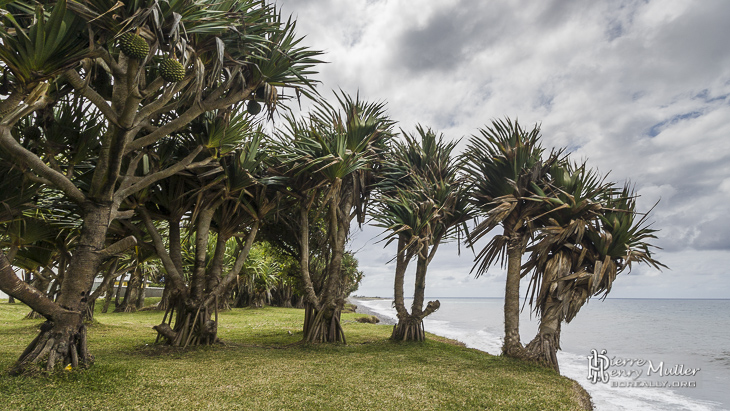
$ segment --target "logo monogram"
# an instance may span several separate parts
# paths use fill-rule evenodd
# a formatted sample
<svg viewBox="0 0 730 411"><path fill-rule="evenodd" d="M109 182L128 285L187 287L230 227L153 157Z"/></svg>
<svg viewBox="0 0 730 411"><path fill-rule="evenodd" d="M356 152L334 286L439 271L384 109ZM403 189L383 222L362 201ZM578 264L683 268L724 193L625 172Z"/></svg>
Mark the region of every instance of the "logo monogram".
<svg viewBox="0 0 730 411"><path fill-rule="evenodd" d="M609 374L607 371L610 365L610 359L605 355L607 351L602 349L600 354L594 349L591 350L592 355L588 357L588 379L594 384L599 381L605 383L609 383Z"/></svg>

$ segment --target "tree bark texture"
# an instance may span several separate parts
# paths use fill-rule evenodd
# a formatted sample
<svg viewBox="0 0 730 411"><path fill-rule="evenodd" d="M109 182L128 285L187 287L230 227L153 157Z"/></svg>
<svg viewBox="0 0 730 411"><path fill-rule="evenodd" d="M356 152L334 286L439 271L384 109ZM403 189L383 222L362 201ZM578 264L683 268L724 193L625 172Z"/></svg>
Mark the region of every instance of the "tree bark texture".
<svg viewBox="0 0 730 411"><path fill-rule="evenodd" d="M11 372L17 374L44 369L50 373L59 366L85 367L93 363L93 357L88 351L86 343L86 328L83 321L87 306L88 294L102 260L99 251L103 250L110 217L111 206L85 203L83 208L85 212L83 225L78 243L61 286L61 291L55 303L39 291L18 279L4 256L0 256L0 284L5 291L24 302L47 319L39 334L29 345L16 363Z"/></svg>
<svg viewBox="0 0 730 411"><path fill-rule="evenodd" d="M560 335L561 329L560 312L560 304L549 296L542 315L538 333L534 339L525 347L528 357L533 360L554 370L559 373L560 369L557 357L557 352L560 348Z"/></svg>
<svg viewBox="0 0 730 411"><path fill-rule="evenodd" d="M152 236L156 249L168 271L169 282L166 279L166 287L170 287L169 307L166 311L161 324L153 327L158 333L157 342L163 337L168 345L186 347L190 345L208 345L219 341L217 335L218 313L220 301L229 293L237 278L249 254L261 223L257 220L251 227L244 244L239 251L233 267L212 290L204 290L206 274L205 268L194 267L191 288L197 286L202 288L197 290L196 294L188 293L187 288L165 248L161 237L148 218L146 224ZM196 264L200 263L205 264L205 258L200 258L196 250L198 256ZM202 241L197 245L207 249L207 242Z"/></svg>
<svg viewBox="0 0 730 411"><path fill-rule="evenodd" d="M520 284L521 262L522 253L521 248L521 243L516 233L508 233L505 229L505 235L510 235L507 253L508 262L507 271L507 277L505 286L504 317L505 335L502 350L503 355L511 357L520 358L524 356L524 348L522 345L519 330L520 298L519 291Z"/></svg>
<svg viewBox="0 0 730 411"><path fill-rule="evenodd" d="M399 318L398 322L394 327L392 332L391 339L395 341L413 341L420 342L425 341L425 333L422 319L417 316L412 316L410 315L405 318Z"/></svg>
<svg viewBox="0 0 730 411"><path fill-rule="evenodd" d="M428 265L434 253L429 254L428 248L421 250L417 255L417 262L413 304L412 305L410 314L405 307L404 300L404 282L406 269L414 253L410 250L404 250L407 239L405 235L399 235L398 244L399 253L396 258L396 266L394 290L394 304L397 312L398 322L394 327L390 339L397 341L425 341L425 335L423 319L440 308L440 301L429 301L424 311L423 306L425 295L426 276Z"/></svg>
<svg viewBox="0 0 730 411"><path fill-rule="evenodd" d="M153 327L158 333L157 341L164 337L167 344L177 347L187 347L191 345L208 345L213 344L219 341L217 335L218 313L217 303L213 305L213 312L205 305L200 305L196 308L188 305L181 301L176 304L172 304L170 309L166 311L162 323ZM175 324L171 327L174 318Z"/></svg>
<svg viewBox="0 0 730 411"><path fill-rule="evenodd" d="M318 309L310 303L305 304L304 336L303 341L307 343L334 343L341 342L346 345L346 339L341 324L341 311L342 307L334 301L329 302L331 303L325 305L323 309Z"/></svg>
<svg viewBox="0 0 730 411"><path fill-rule="evenodd" d="M24 351L11 370L11 375L32 374L41 371L51 372L70 365L72 369L89 367L95 358L88 352L86 336L87 334L82 313L69 313L63 316L57 316L54 320L43 323L39 334Z"/></svg>

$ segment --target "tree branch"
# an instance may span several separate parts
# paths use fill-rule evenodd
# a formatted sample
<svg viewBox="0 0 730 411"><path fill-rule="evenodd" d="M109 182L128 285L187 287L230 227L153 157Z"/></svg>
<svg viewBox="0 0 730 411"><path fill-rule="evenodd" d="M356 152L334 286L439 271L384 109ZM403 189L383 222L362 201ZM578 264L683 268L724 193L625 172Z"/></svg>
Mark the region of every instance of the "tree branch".
<svg viewBox="0 0 730 411"><path fill-rule="evenodd" d="M117 211L113 213L111 218L110 221L117 219L128 219L133 217L135 211L133 210L129 210L121 211Z"/></svg>
<svg viewBox="0 0 730 411"><path fill-rule="evenodd" d="M150 83L147 87L140 91L140 94L145 98L156 92L161 89L164 85L165 84L164 80L160 77L158 77Z"/></svg>
<svg viewBox="0 0 730 411"><path fill-rule="evenodd" d="M30 151L26 149L17 141L12 136L10 132L10 127L4 126L0 126L0 143L15 160L20 163L26 165L42 178L46 179L54 186L62 191L73 201L79 204L83 203L86 199L85 195L63 174L56 171L45 164L40 158Z"/></svg>
<svg viewBox="0 0 730 411"><path fill-rule="evenodd" d="M103 48L100 48L96 50L99 54L100 58L107 66L110 69L112 76L120 76L124 73L121 69L118 64L107 50Z"/></svg>
<svg viewBox="0 0 730 411"><path fill-rule="evenodd" d="M98 254L101 258L103 260L122 253L137 244L137 239L133 236L128 236L124 238L99 251Z"/></svg>
<svg viewBox="0 0 730 411"><path fill-rule="evenodd" d="M6 125L10 128L21 119L31 113L47 106L51 101L48 95L49 83L39 83L34 86L29 93L26 88L18 88L12 92L10 96L4 100L0 101L0 125Z"/></svg>
<svg viewBox="0 0 730 411"><path fill-rule="evenodd" d="M12 268L10 262L6 257L4 253L0 249L0 289L9 295L21 301L26 304L33 310L39 313L49 320L55 316L68 313L69 311L63 309L56 304L43 293L19 279Z"/></svg>
<svg viewBox="0 0 730 411"><path fill-rule="evenodd" d="M152 117L163 112L168 112L171 108L166 109L165 105L178 93L192 81L192 77L188 77L182 81L175 84L175 86L164 90L161 97L156 99L140 109L137 114L134 121L134 126L136 126L143 122L147 122Z"/></svg>
<svg viewBox="0 0 730 411"><path fill-rule="evenodd" d="M86 84L86 82L82 79L77 71L73 69L69 69L64 72L64 76L73 87L78 92L96 106L111 123L119 127L118 118L117 114L101 95L100 95L94 90Z"/></svg>
<svg viewBox="0 0 730 411"><path fill-rule="evenodd" d="M38 176L35 174L27 170L23 171L24 176L33 182L39 183L42 184L49 186L53 186L53 184L48 180Z"/></svg>
<svg viewBox="0 0 730 411"><path fill-rule="evenodd" d="M244 89L241 93L232 93L227 97L221 98L215 101L215 97L222 94L222 90L217 89L204 101L198 104L192 106L177 118L160 127L152 133L131 142L127 146L124 154L137 150L154 143L163 137L173 132L182 128L204 112L227 107L238 102L242 101L252 93L254 89L252 85Z"/></svg>
<svg viewBox="0 0 730 411"><path fill-rule="evenodd" d="M182 273L178 271L170 256L166 248L162 237L157 229L154 225L148 211L143 207L139 207L138 211L153 242L154 247L157 254L161 260L166 271L172 282L174 288L182 292L186 289L184 281L182 277Z"/></svg>
<svg viewBox="0 0 730 411"><path fill-rule="evenodd" d="M125 198L138 191L150 186L156 182L169 177L190 166L195 157L202 151L203 147L199 146L183 159L174 165L158 172L146 176L137 182L126 188L118 191L115 193L114 198L115 203L120 204ZM197 166L207 164L213 159L209 159L194 164Z"/></svg>

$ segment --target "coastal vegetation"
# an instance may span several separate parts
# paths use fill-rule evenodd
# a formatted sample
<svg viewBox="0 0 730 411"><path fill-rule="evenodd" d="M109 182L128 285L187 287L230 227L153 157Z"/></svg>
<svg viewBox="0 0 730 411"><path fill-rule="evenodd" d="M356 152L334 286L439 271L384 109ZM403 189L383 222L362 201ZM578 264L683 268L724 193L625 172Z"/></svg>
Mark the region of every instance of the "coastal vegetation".
<svg viewBox="0 0 730 411"><path fill-rule="evenodd" d="M57 382L107 376L125 354L154 365L157 357L175 359L162 368L183 367L184 357L206 362L205 369L234 351L248 360L235 369L242 375L255 370L289 368L264 358L311 354L305 368L347 352L381 356L384 373L409 374L405 385L419 389L445 382L446 373L416 365L420 361L442 365L441 353L452 359L473 356L466 373L498 364L534 376L548 375L535 367L426 341L423 318L439 308L439 300L424 304L428 266L442 243L454 239L476 250L474 269L478 277L499 261L506 269L503 356L535 362L557 371L561 326L575 317L588 298L607 296L617 276L637 262L663 268L653 255L654 231L636 205L634 189L608 181L584 164L575 164L563 149L543 150L539 125L527 129L512 119L494 120L469 138L464 152L457 153L458 141L418 124L415 134L396 130L383 102L373 102L340 90L332 103L319 95L313 79L321 52L301 46L293 19L283 19L274 5L259 1L188 1L119 3L109 0L31 2L15 0L2 4L0 93L6 96L0 104L0 290L33 311L28 316L46 319L39 327L14 324L13 346L21 356L9 368L13 375L47 375ZM396 242L394 292L398 321L390 333L391 340L417 342L409 346L379 340L384 329L347 324L342 309L363 276L347 246L351 228L373 220L385 230L387 242ZM447 404L490 408L508 400L539 409L569 403L541 403L541 399L516 400L511 380L493 392L467 384L462 388L447 384L458 399ZM519 333L520 289L522 279L529 280L530 306L541 318L539 334L525 347ZM404 304L404 274L413 260L416 266L414 302L409 313ZM162 299L149 311L134 313L145 306L145 286L151 281L164 288ZM329 370L315 395L334 389L344 370ZM311 101L310 111L296 114L288 106L296 99ZM410 394L379 389L377 398L409 398ZM239 310L231 307L302 307L298 310ZM252 330L225 324L229 321L251 321ZM89 327L111 335L110 339L90 337ZM130 275L123 302L117 299L126 274ZM115 316L107 312L116 285ZM157 325L127 329L126 322ZM105 295L105 305L98 311L94 301ZM183 373L170 378L185 387ZM97 363L85 378L79 371ZM560 397L537 390L549 401ZM412 403L428 398L426 389ZM400 351L406 358L387 356ZM299 315L299 328L290 324Z"/></svg>
<svg viewBox="0 0 730 411"><path fill-rule="evenodd" d="M464 167L471 184L468 196L476 209L475 214L482 219L470 233L467 242L472 247L500 225L503 233L493 236L486 246L477 252L475 260L476 276L484 274L495 261L499 260L508 267L505 285L504 312L505 333L502 351L508 356L523 357L519 331L521 261L529 241L535 232L533 218L543 213L541 203L532 198L532 186L547 180L547 172L557 160L559 153L552 152L547 159L542 159L543 149L539 143L540 131L538 125L528 131L516 121L506 120L495 120L491 126L480 130L480 135L472 137L466 150Z"/></svg>
<svg viewBox="0 0 730 411"><path fill-rule="evenodd" d="M97 359L95 366L87 370L64 371L52 377L38 379L0 375L0 389L4 408L18 410L138 409L151 410L200 409L222 410L339 409L365 410L440 409L478 410L488 409L557 410L581 410L576 383L545 368L467 348L433 335L424 343L394 343L389 341L390 326L362 324L353 320L364 314L342 314L342 325L348 336L348 344L291 345L302 338L301 318L303 310L267 307L262 309L236 308L222 313L218 336L226 343L185 349L155 344L149 326L159 319L159 311L144 310L131 313L95 313L96 321L88 327L89 344ZM42 321L22 319L28 308L22 304L7 304L3 299L0 311L0 368L8 369Z"/></svg>
<svg viewBox="0 0 730 411"><path fill-rule="evenodd" d="M502 353L507 356L538 362L559 371L557 351L560 347L560 333L562 322L571 322L586 301L594 296L607 296L617 275L637 263L646 263L657 269L665 266L653 257L653 247L649 242L656 237L648 221L648 212L640 215L636 208L636 194L628 182L621 188L584 164L575 164L563 150L553 150L545 158L540 143L540 128L536 125L529 131L521 127L518 122L507 119L493 121L491 126L480 130L480 134L472 137L464 154L464 169L472 185L468 195L476 210L477 223L468 236L467 243L472 246L498 226L502 226L502 233L495 235L476 255L474 268L478 277L498 260L507 268L504 304L504 320L505 332ZM526 347L522 344L519 332L520 281L529 276L530 306L539 315L540 323L538 334ZM529 257L523 264L523 257L527 252Z"/></svg>
<svg viewBox="0 0 730 411"><path fill-rule="evenodd" d="M342 264L352 221L362 226L365 220L377 173L383 160L383 155L391 137L393 121L388 118L383 103L372 103L343 94L337 95L339 107L334 107L321 99L308 117L302 120L288 117L287 127L278 134L277 151L282 153L278 167L280 175L287 177L289 194L295 198L293 220L286 224L292 236L298 239L297 243L302 289L305 303L304 342L346 342L339 318L349 290L346 286ZM324 233L316 247L323 249L320 273L310 271L310 216L312 212L321 216Z"/></svg>
<svg viewBox="0 0 730 411"><path fill-rule="evenodd" d="M397 241L397 247L394 289L394 304L399 322L393 328L392 339L407 341L424 341L423 319L441 307L439 300L429 301L425 309L423 305L425 294L427 270L441 243L454 237L466 229L466 222L471 219L470 210L466 194L466 185L459 171L458 159L453 153L458 141L447 142L442 134L437 136L436 132L419 126L415 136L402 131L404 142L394 142L383 170L383 177L379 184L379 209L374 216L379 225L387 230L388 242ZM404 279L409 263L415 258L416 262L414 295L410 314L404 303Z"/></svg>
<svg viewBox="0 0 730 411"><path fill-rule="evenodd" d="M89 292L103 263L144 241L134 233L117 239L109 233L111 225L141 217L149 229L152 219L139 206L137 196L145 196L152 186L173 175L190 173L216 180L210 173L224 167L218 160L241 145L240 139L253 131L246 127L245 134L216 132L234 123L244 103L255 98L256 90L267 85L295 89L311 87L307 78L319 52L299 47L292 20L283 22L274 6L257 1L194 2L190 1L118 3L106 0L78 2L54 1L37 4L17 0L3 4L0 56L7 97L0 104L0 144L3 159L21 170L26 179L70 203L79 225L55 301L17 278L4 254L0 255L1 287L49 320L16 363L18 374L42 361L49 372L70 362L74 366L90 364L94 358L88 350L84 320ZM224 195L196 212L196 265L190 274L189 290L173 263L161 252L157 256L166 262L168 284L174 284L171 306L177 308L175 330L157 330L171 343L206 342L215 341L215 321L209 318L210 307L232 279L204 292L207 276L213 283L219 272L203 268L210 225L215 209L227 199ZM254 238L262 211L257 211L244 230ZM270 112L278 102L274 92L263 96ZM241 265L251 241L239 251ZM178 65L162 64L170 59L178 60Z"/></svg>

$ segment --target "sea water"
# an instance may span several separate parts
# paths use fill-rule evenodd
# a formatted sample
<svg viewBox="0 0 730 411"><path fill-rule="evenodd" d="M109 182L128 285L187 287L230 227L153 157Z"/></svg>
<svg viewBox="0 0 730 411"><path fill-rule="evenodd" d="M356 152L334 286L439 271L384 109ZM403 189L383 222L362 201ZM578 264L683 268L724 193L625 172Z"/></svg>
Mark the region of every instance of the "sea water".
<svg viewBox="0 0 730 411"><path fill-rule="evenodd" d="M558 354L561 374L577 381L591 394L596 410L730 410L730 300L628 299L591 300L583 307L575 319L562 327L561 349ZM503 300L489 298L440 298L441 308L423 321L426 331L463 342L468 346L496 355L500 353L503 333ZM385 318L396 319L391 300L358 300L353 302ZM520 330L522 341L527 344L537 333L538 322L527 306L522 312ZM412 301L405 301L408 308Z"/></svg>

